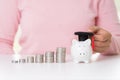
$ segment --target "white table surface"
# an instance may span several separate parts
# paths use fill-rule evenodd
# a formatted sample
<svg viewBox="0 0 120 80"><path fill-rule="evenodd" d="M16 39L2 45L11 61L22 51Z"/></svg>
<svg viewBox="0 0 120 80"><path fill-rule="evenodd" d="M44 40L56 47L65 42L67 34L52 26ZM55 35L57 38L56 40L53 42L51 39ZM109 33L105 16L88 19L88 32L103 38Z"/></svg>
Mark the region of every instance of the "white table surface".
<svg viewBox="0 0 120 80"><path fill-rule="evenodd" d="M94 55L92 59L92 62L87 64L82 63L78 64L74 63L70 60L69 60L65 63L47 63L39 64L33 63L17 64L11 63L11 59L12 59L10 55L0 55L0 80L120 80L120 55L114 56L110 56ZM98 57L95 57L96 56Z"/></svg>

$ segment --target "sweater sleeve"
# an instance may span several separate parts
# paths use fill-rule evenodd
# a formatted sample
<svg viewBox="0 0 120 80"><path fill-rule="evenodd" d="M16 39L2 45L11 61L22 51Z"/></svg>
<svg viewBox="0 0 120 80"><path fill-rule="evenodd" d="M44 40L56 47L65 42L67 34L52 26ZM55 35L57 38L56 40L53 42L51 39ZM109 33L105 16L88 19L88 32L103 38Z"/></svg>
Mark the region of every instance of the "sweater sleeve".
<svg viewBox="0 0 120 80"><path fill-rule="evenodd" d="M97 22L97 26L99 26L108 31L112 34L112 42L108 50L103 53L104 54L120 54L120 24L118 19L117 12L114 2L114 0L99 0L98 7L98 15Z"/></svg>
<svg viewBox="0 0 120 80"><path fill-rule="evenodd" d="M16 0L0 0L0 54L9 54L14 53L13 48L13 44L15 35L17 31L18 27L20 14L19 15L18 5L18 1Z"/></svg>

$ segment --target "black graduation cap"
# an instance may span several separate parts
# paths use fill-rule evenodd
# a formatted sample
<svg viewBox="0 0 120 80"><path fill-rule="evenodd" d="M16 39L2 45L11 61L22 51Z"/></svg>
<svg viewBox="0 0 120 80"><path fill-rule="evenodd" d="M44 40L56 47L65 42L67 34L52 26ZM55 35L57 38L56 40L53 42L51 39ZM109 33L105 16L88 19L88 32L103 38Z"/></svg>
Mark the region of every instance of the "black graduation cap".
<svg viewBox="0 0 120 80"><path fill-rule="evenodd" d="M80 41L84 41L89 38L90 38L95 34L91 32L76 32L73 34L78 35L79 42Z"/></svg>

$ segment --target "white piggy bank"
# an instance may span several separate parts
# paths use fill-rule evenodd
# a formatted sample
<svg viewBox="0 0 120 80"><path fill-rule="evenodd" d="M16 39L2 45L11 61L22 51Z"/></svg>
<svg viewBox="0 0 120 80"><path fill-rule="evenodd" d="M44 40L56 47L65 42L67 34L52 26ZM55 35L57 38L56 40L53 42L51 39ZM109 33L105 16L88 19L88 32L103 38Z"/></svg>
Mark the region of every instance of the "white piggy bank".
<svg viewBox="0 0 120 80"><path fill-rule="evenodd" d="M74 62L78 63L82 62L86 63L90 63L89 62L91 58L92 54L92 51L93 53L91 45L91 41L92 40L88 39L84 41L80 41L73 39L71 49L71 54Z"/></svg>

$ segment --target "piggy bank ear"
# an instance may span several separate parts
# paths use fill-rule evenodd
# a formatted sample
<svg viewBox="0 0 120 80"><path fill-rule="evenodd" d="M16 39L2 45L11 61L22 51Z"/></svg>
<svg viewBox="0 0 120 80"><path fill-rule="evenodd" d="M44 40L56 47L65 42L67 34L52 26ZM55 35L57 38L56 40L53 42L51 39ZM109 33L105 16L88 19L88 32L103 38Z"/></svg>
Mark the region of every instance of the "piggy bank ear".
<svg viewBox="0 0 120 80"><path fill-rule="evenodd" d="M72 42L72 44L77 44L79 42L75 39L73 39Z"/></svg>
<svg viewBox="0 0 120 80"><path fill-rule="evenodd" d="M89 39L88 39L84 42L86 43L84 44L91 45L91 40Z"/></svg>

